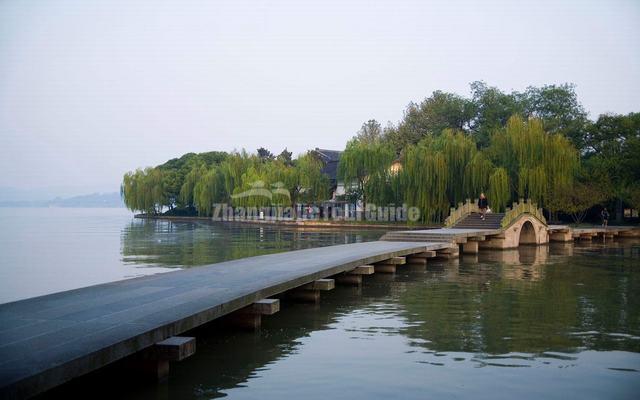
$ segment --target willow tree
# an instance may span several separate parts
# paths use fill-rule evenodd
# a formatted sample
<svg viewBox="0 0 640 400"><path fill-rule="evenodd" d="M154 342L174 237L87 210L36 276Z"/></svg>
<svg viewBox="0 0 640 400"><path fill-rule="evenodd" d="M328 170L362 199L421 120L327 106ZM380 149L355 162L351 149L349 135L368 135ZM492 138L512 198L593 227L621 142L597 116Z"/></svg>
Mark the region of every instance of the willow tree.
<svg viewBox="0 0 640 400"><path fill-rule="evenodd" d="M498 167L500 168L495 168L489 177L488 188L488 198L494 211L499 212L504 211L511 197L511 193L508 173L504 168Z"/></svg>
<svg viewBox="0 0 640 400"><path fill-rule="evenodd" d="M368 176L363 191L363 195L368 204L386 205L390 203L394 202L391 181L393 178L392 174L388 172L381 172Z"/></svg>
<svg viewBox="0 0 640 400"><path fill-rule="evenodd" d="M226 197L224 183L224 176L219 167L214 166L201 175L199 177L193 189L193 197L195 207L199 215L210 216L214 203L223 201Z"/></svg>
<svg viewBox="0 0 640 400"><path fill-rule="evenodd" d="M242 177L250 167L257 166L260 162L256 155L249 155L244 149L240 152L235 152L230 154L224 161L220 163L220 170L223 175L224 179L225 192L228 196L227 200L231 200L231 195L235 192L236 188L242 184Z"/></svg>
<svg viewBox="0 0 640 400"><path fill-rule="evenodd" d="M322 173L323 164L312 152L301 156L289 165L279 160L272 161L263 165L263 180L270 183L271 196L271 204L279 206L291 206L295 215L296 205L302 201L309 202L317 202L325 199L329 190L329 184L328 177Z"/></svg>
<svg viewBox="0 0 640 400"><path fill-rule="evenodd" d="M182 205L186 207L194 207L195 203L194 195L194 191L195 187L201 178L206 174L207 170L203 163L193 166L191 170L185 175L184 181L181 187L179 195L179 199Z"/></svg>
<svg viewBox="0 0 640 400"><path fill-rule="evenodd" d="M549 193L560 190L564 188L568 190L572 184L579 165L579 154L570 141L560 134L548 134L544 129L541 121L533 118L525 121L518 116L513 116L508 121L505 128L495 132L491 139L489 154L495 165L503 168L507 171L513 198L531 198L539 204L544 205Z"/></svg>
<svg viewBox="0 0 640 400"><path fill-rule="evenodd" d="M127 208L133 211L141 210L141 204L140 198L138 194L139 186L141 182L138 176L142 171L138 170L134 172L132 171L127 172L123 177L123 181L120 188L120 193L123 200Z"/></svg>
<svg viewBox="0 0 640 400"><path fill-rule="evenodd" d="M485 182L488 178L488 173L487 166L482 158L477 156L478 152L476 144L472 137L462 132L455 132L449 129L444 131L441 135L435 138L430 145L431 151L441 152L444 158L447 170L447 195L450 202L455 204L477 194L474 190L483 190L483 187L475 187Z"/></svg>
<svg viewBox="0 0 640 400"><path fill-rule="evenodd" d="M481 193L488 191L490 186L490 175L495 172L495 167L493 164L483 152L477 151L465 167L463 178L466 196L469 198L476 198Z"/></svg>
<svg viewBox="0 0 640 400"><path fill-rule="evenodd" d="M129 172L124 175L121 187L121 195L126 205L130 210L156 214L162 211L163 206L167 204L163 175L159 169L150 167L143 170L139 169L134 172Z"/></svg>
<svg viewBox="0 0 640 400"><path fill-rule="evenodd" d="M343 180L345 187L353 193L362 201L363 208L366 208L368 197L366 196L375 190L375 186L368 185L379 185L382 176L387 175L390 166L395 157L395 152L387 145L381 142L364 142L353 138L347 145L345 150L341 156L338 168L338 177Z"/></svg>
<svg viewBox="0 0 640 400"><path fill-rule="evenodd" d="M480 193L488 190L490 183L490 176L495 168L492 162L485 154L478 150L474 139L466 133L446 130L438 137L427 136L415 146L411 146L405 150L403 168L401 173L406 202L410 205L422 208L424 221L435 222L441 221L448 213L450 206L462 202L466 199L476 197Z"/></svg>
<svg viewBox="0 0 640 400"><path fill-rule="evenodd" d="M259 165L251 165L241 176L239 185L235 187L231 197L233 206L252 207L266 207L272 205L272 199L271 182L268 175L266 174L263 166Z"/></svg>
<svg viewBox="0 0 640 400"><path fill-rule="evenodd" d="M448 212L450 205L447 195L447 187L449 180L449 169L447 165L445 156L439 152L435 152L423 143L415 146L410 146L405 150L404 163L401 174L405 195L405 199L408 205L420 207L423 222L432 221L441 221Z"/></svg>
<svg viewBox="0 0 640 400"><path fill-rule="evenodd" d="M307 152L307 154L299 157L296 161L295 166L299 175L301 190L300 200L307 202L317 202L327 199L330 189L329 177L321 171L325 164L312 152Z"/></svg>
<svg viewBox="0 0 640 400"><path fill-rule="evenodd" d="M298 169L279 160L273 160L264 166L266 179L270 184L271 196L271 204L278 206L293 206L299 200L300 191L302 187L300 181L301 177Z"/></svg>

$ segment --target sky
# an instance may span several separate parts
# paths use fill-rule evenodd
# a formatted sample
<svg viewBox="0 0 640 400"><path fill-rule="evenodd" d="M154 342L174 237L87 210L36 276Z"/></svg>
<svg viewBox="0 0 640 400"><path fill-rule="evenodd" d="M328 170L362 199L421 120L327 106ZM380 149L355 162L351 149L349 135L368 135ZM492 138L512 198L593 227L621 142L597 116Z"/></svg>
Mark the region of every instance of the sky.
<svg viewBox="0 0 640 400"><path fill-rule="evenodd" d="M277 154L285 147L297 154L313 148L341 149L367 119L397 123L409 101L420 101L437 89L469 95L469 83L480 79L507 92L546 84L575 83L579 98L593 120L602 113L640 112L640 0L409 1L405 0L384 1L134 1L0 0L0 187L32 192L45 188L58 195L117 191L123 174L135 168L155 165L188 152L267 148Z"/></svg>

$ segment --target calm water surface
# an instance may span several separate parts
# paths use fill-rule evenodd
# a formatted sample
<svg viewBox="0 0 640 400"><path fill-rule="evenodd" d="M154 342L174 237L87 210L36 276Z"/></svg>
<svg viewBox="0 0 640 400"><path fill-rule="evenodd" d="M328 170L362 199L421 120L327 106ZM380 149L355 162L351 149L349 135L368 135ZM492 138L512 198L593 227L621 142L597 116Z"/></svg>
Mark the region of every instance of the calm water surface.
<svg viewBox="0 0 640 400"><path fill-rule="evenodd" d="M332 230L316 230L305 232L298 229L243 224L211 223L206 221L186 222L134 219L129 211L122 209L26 208L0 208L0 303L17 300L97 284L189 267L214 263L232 259L305 248L376 240L385 232L377 230L346 231Z"/></svg>
<svg viewBox="0 0 640 400"><path fill-rule="evenodd" d="M53 394L142 399L207 399L227 396L233 399L271 399L294 398L317 399L437 398L490 399L517 398L638 399L640 391L640 241L617 241L607 244L592 242L485 253L448 262L431 262L426 271L413 272L402 269L394 276L374 274L358 289L341 287L323 294L320 306L283 303L281 312L263 319L263 329L254 333L234 332L218 321L192 332L198 337L197 355L173 365L169 380L159 385L105 385L86 378ZM133 221L123 212L64 211L81 215L73 221L63 215L39 218L7 214L2 210L4 228L0 237L3 296L20 274L47 275L52 282L84 270L88 277L95 272L102 280L114 276L119 279L171 267L199 265L223 259L310 246L373 239L380 233L301 232L242 226ZM48 260L46 268L37 264ZM20 249L28 254L15 255Z"/></svg>
<svg viewBox="0 0 640 400"><path fill-rule="evenodd" d="M640 245L636 242L617 242L606 247L598 243L529 248L512 251L483 253L457 261L430 264L425 272L402 271L394 276L372 275L361 289L343 288L324 294L320 306L284 304L281 312L264 320L261 332L241 333L227 330L220 324L198 330L198 352L194 357L174 366L169 381L159 386L146 386L127 393L130 398L180 398L203 399L227 396L233 399L271 399L294 398L317 399L459 398L466 399L636 399L640 396Z"/></svg>

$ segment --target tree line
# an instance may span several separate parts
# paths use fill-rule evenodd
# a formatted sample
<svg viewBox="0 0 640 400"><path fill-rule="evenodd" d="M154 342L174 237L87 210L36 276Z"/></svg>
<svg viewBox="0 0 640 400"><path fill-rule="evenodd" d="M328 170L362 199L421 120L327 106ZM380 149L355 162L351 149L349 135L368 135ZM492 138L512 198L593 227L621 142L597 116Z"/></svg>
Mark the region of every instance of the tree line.
<svg viewBox="0 0 640 400"><path fill-rule="evenodd" d="M324 165L314 152L309 152L293 160L292 153L285 150L276 157L268 149L260 148L256 154L250 154L245 151L228 153L224 152L189 153L158 166L128 172L124 175L121 191L125 204L131 210L154 214L160 213L167 208L171 214L176 209L188 214L194 211L203 216L211 215L214 203L222 203L245 207L292 206L301 202L312 203L325 200L329 192L329 178L321 172Z"/></svg>
<svg viewBox="0 0 640 400"><path fill-rule="evenodd" d="M398 160L402 166L399 171L389 168L396 155L382 136L375 140L353 139L346 147L340 167L340 175L351 189L352 196L363 201L377 204L404 203L419 207L423 213L423 222L441 222L448 214L451 206L485 192L490 200L492 209L502 212L513 199L530 198L544 206L550 197L571 188L580 165L578 152L568 139L559 134L549 134L544 131L542 120L534 118L526 120L517 115L510 118L504 127L493 133L487 147L479 148L474 137L460 130L446 128L440 135L426 135L414 144L405 146Z"/></svg>
<svg viewBox="0 0 640 400"><path fill-rule="evenodd" d="M502 211L510 203L520 198L531 198L546 209L553 221L560 212L573 217L575 222L580 222L588 210L596 205L613 206L617 219L621 219L623 204L640 209L640 112L624 115L604 114L591 122L579 101L573 85L568 84L531 87L522 92L505 92L481 82L473 82L470 97L440 91L436 91L419 103L409 103L400 122L383 127L375 119L365 122L358 133L347 145L340 168L340 175L351 187L350 197L373 203L405 202L422 208L424 222L441 222L448 215L449 207L485 191L494 210ZM399 172L388 168L394 160L403 166Z"/></svg>
<svg viewBox="0 0 640 400"><path fill-rule="evenodd" d="M640 209L640 113L621 115L606 114L591 122L579 101L573 84L528 87L524 92L505 92L481 82L473 82L469 97L437 90L419 103L409 103L400 122L383 127L374 119L365 122L355 137L349 141L341 157L338 174L348 190L344 200L383 205L404 203L422 209L423 222L442 222L452 206L485 191L493 209L500 211L519 198L531 198L548 211L553 220L558 213L570 214L578 223L588 209L596 205L614 205L619 217L624 203ZM132 210L159 212L164 209L192 208L202 215L209 215L213 203L220 202L246 206L293 205L300 202L313 203L327 199L330 190L328 178L320 172L324 164L313 151L295 158L285 149L278 157L262 147L256 154L215 152L185 155L156 167L130 172L125 175L122 186L125 203ZM253 190L268 189L272 196L235 196ZM393 163L401 165L400 169L390 168Z"/></svg>

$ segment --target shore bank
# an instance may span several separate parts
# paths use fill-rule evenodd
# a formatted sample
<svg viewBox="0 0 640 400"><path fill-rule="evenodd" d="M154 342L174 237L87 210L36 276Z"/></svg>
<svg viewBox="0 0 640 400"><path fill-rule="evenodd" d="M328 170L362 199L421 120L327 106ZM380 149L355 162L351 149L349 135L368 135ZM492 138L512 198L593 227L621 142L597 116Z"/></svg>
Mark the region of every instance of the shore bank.
<svg viewBox="0 0 640 400"><path fill-rule="evenodd" d="M421 229L440 228L442 225L412 225L396 223L364 222L366 221L333 221L301 220L293 220L251 219L228 221L218 221L208 217L186 216L149 215L145 214L135 214L134 217L140 219L150 219L165 220L189 222L200 221L230 223L238 223L260 225L264 225L285 226L295 228L314 229L343 229L348 228L369 229L410 230Z"/></svg>

